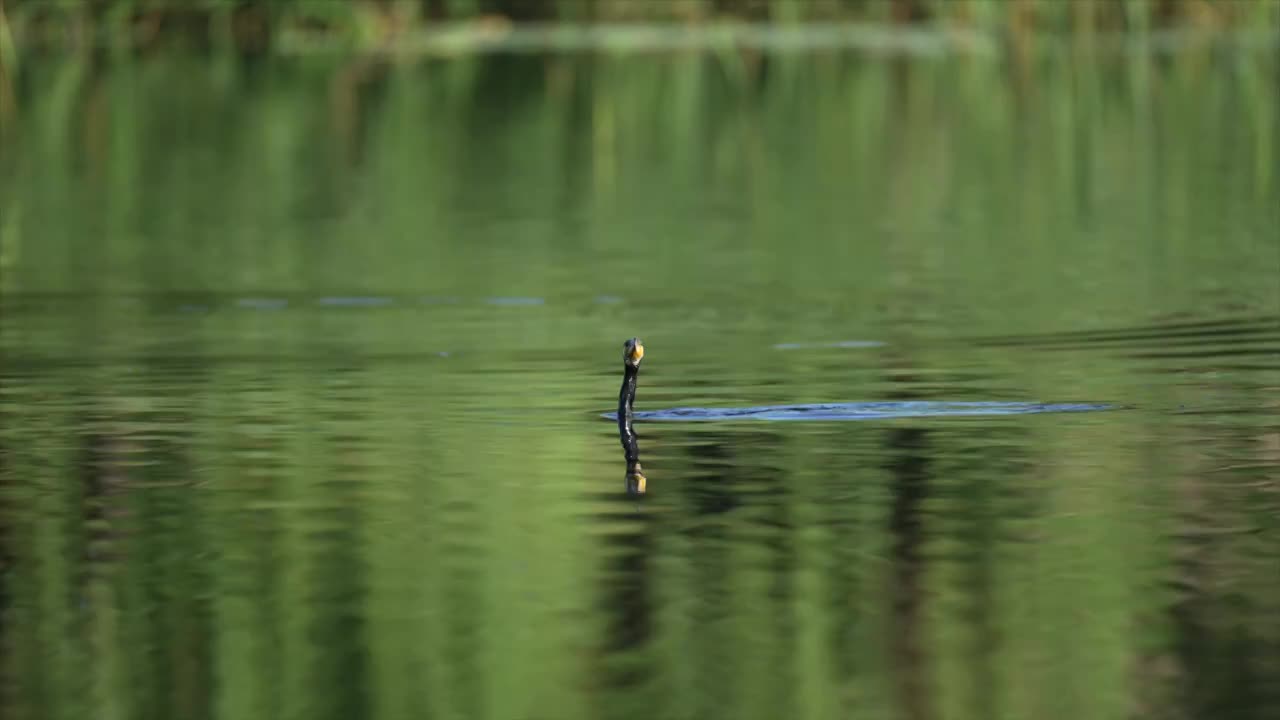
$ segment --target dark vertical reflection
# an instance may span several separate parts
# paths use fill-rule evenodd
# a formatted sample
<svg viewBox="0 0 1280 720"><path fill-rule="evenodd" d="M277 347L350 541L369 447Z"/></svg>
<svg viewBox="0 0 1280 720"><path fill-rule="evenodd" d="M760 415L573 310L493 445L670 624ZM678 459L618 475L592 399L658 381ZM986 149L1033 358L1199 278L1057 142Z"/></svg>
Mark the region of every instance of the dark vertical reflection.
<svg viewBox="0 0 1280 720"><path fill-rule="evenodd" d="M324 373L324 393L319 420L322 440L324 477L312 478L316 494L324 500L312 521L316 524L309 533L310 572L307 580L308 602L314 606L307 633L311 656L310 681L324 693L312 716L340 720L366 716L369 709L365 623L366 573L362 558L360 505L362 495L375 459L371 439L362 432L371 422L363 408L368 407L367 373L348 367L333 367Z"/></svg>
<svg viewBox="0 0 1280 720"><path fill-rule="evenodd" d="M79 448L78 469L80 477L80 511L73 516L74 524L67 528L68 536L78 540L79 549L75 556L75 600L87 614L92 614L96 604L93 589L96 581L109 582L113 576L113 566L125 559L126 548L122 545L123 525L129 514L125 501L126 487L125 458L130 440L118 427L118 418L96 414L83 414L75 424ZM97 399L92 397L81 397L80 402L91 407Z"/></svg>
<svg viewBox="0 0 1280 720"><path fill-rule="evenodd" d="M605 565L600 574L597 605L604 620L598 679L592 683L605 691L594 708L598 717L634 717L636 707L655 710L652 689L659 670L650 648L657 632L654 554L657 550L656 534L659 530L659 510L649 505L643 496L629 493L625 495L610 495L611 508L605 516L616 522L603 540ZM632 458L628 455L627 463L629 483Z"/></svg>
<svg viewBox="0 0 1280 720"><path fill-rule="evenodd" d="M79 452L74 465L79 476L78 493L69 496L78 503L78 512L67 513L63 535L68 541L63 559L70 577L71 597L66 599L74 618L67 629L73 632L79 655L89 659L80 689L85 700L95 685L104 684L115 690L121 685L111 672L120 651L121 619L117 609L124 604L120 589L128 585L129 563L137 561L129 526L137 526L136 518L131 517L128 458L136 449L125 428L126 419L118 414L93 410L103 399L87 393L78 399L84 410L70 429ZM154 685L145 680L155 677L153 665L140 674L141 686L135 690L134 707L155 707ZM147 639L133 645L139 661L156 655Z"/></svg>
<svg viewBox="0 0 1280 720"><path fill-rule="evenodd" d="M858 572L863 544L869 533L858 521L858 508L868 502L867 493L870 483L866 472L823 473L827 479L822 488L821 519L830 531L831 539L825 550L830 560L823 565L828 590L827 607L830 617L831 632L828 638L828 653L834 665L833 674L842 683L852 683L859 668L857 660L867 637L859 631L865 626L859 615L859 599L863 589ZM816 467L842 467L842 456L829 450L818 453L814 460ZM853 432L834 432L832 436L840 438L831 445L843 444L854 445L859 440Z"/></svg>
<svg viewBox="0 0 1280 720"><path fill-rule="evenodd" d="M487 717L488 701L485 693L484 672L479 646L483 632L483 618L481 610L486 600L482 591L485 555L469 547L466 552L460 552L459 562L450 565L442 575L441 581L444 585L442 614L450 619L445 635L442 651L435 659L443 665L449 684L449 697L455 699L454 707L461 717ZM481 524L475 518L481 511L471 503L459 502L449 508L458 532L462 533ZM475 542L474 538L465 538L465 542Z"/></svg>
<svg viewBox="0 0 1280 720"><path fill-rule="evenodd" d="M1095 96L1098 90L1095 84L1095 74L1086 68L1072 68L1070 80L1072 87L1070 95L1072 99L1070 116L1072 139L1074 147L1071 186L1077 225L1092 230L1096 220L1094 177L1096 177L1094 141L1094 130L1096 123L1093 119Z"/></svg>
<svg viewBox="0 0 1280 720"><path fill-rule="evenodd" d="M1280 633L1275 622L1275 611L1280 595L1274 582L1260 582L1260 578L1273 576L1280 554L1266 538L1277 535L1274 514L1265 510L1275 499L1251 491L1272 481L1264 474L1244 473L1239 479L1222 475L1213 467L1198 477L1185 478L1180 489L1181 511L1175 536L1175 571L1169 583L1177 598L1167 610L1174 633L1173 650L1180 669L1182 704L1196 716L1248 720L1274 717L1280 706L1280 689L1275 681L1280 664ZM1221 433L1221 427L1202 426L1201 438ZM1248 457L1247 451L1224 455L1231 458ZM1230 444L1230 437L1218 441Z"/></svg>
<svg viewBox="0 0 1280 720"><path fill-rule="evenodd" d="M19 706L16 672L11 675L12 658L17 655L19 644L10 629L15 609L14 592L11 585L17 574L16 566L20 491L12 470L10 433L17 420L17 415L12 409L17 399L5 393L13 379L6 374L8 357L7 338L10 327L6 321L7 297L0 291L0 394L5 394L0 400L0 709ZM3 135L6 108L4 98L0 96L0 140ZM4 70L0 70L0 93L6 92ZM0 197L6 188L4 182L0 179ZM0 178L5 177L4 166L0 161ZM4 271L0 269L0 287L3 287Z"/></svg>
<svg viewBox="0 0 1280 720"><path fill-rule="evenodd" d="M180 397L172 377L164 377L162 368L152 366L143 371L150 389L147 396L163 408L142 414L133 421L153 428L135 449L133 477L145 487L131 492L136 519L128 581L121 593L125 608L139 603L155 611L145 624L137 614L123 613L122 642L131 644L142 638L142 645L151 649L147 660L154 664L148 673L133 673L129 683L147 688L152 695L149 705L159 716L206 717L211 709L209 695L212 687L208 563L210 555L206 546L194 468L189 456L193 423L189 408L179 402ZM189 378L183 378L176 386L185 387Z"/></svg>
<svg viewBox="0 0 1280 720"><path fill-rule="evenodd" d="M10 676L10 660L17 649L12 634L8 632L13 604L10 583L16 572L13 543L16 537L17 506L18 500L17 488L9 474L8 436L0 431L0 708L15 707L17 700L14 690L15 678ZM7 428L12 420L11 414L7 412L7 403L0 402L0 429ZM0 391L7 379L4 375L4 347L0 340ZM2 322L3 301L0 299L0 322ZM0 339L5 331L0 327Z"/></svg>
<svg viewBox="0 0 1280 720"><path fill-rule="evenodd" d="M463 123L459 131L467 152L457 153L455 172L457 182L450 189L452 206L468 217L505 218L520 214L542 215L547 209L543 207L529 207L530 188L517 183L513 168L528 168L539 156L530 154L531 149L510 141L508 134L535 116L538 109L546 106L544 99L547 82L548 66L544 59L501 53L481 55L467 61L474 64L473 80L467 89L458 110ZM571 141L590 145L579 136Z"/></svg>
<svg viewBox="0 0 1280 720"><path fill-rule="evenodd" d="M592 125L593 90L597 65L589 58L584 59L573 56L548 59L548 83L550 100L561 107L563 127L558 155L562 185L556 199L555 216L560 224L560 230L563 237L581 246L587 239L581 231L583 198L590 197L592 145L582 139L591 137Z"/></svg>
<svg viewBox="0 0 1280 720"><path fill-rule="evenodd" d="M495 54L480 56L474 60L479 66L470 100L466 130L473 138L469 146L481 151L494 148L493 133L511 126L519 113L529 112L531 107L542 102L544 96L547 67L544 57L533 60L520 55ZM488 163L482 163L481 168L472 168L472 171L493 167Z"/></svg>
<svg viewBox="0 0 1280 720"><path fill-rule="evenodd" d="M390 66L384 59L357 56L347 62L338 72L334 73L329 92L331 122L336 144L347 167L353 168L363 165L370 137L370 129L386 100ZM335 193L331 199L342 201L344 193Z"/></svg>
<svg viewBox="0 0 1280 720"><path fill-rule="evenodd" d="M929 659L925 646L923 608L926 596L922 581L925 569L923 550L926 534L923 504L932 491L931 455L935 452L930 431L920 427L903 427L888 431L884 441L885 467L889 475L891 502L888 524L890 548L890 598L893 628L890 644L891 660L895 679L897 714L906 720L928 720L934 716L931 692ZM910 386L918 380L910 372L891 375L892 390L888 394L889 399L901 401L918 399L919 394Z"/></svg>
<svg viewBox="0 0 1280 720"><path fill-rule="evenodd" d="M908 720L927 720L934 716L930 694L928 657L924 647L922 608L925 597L922 582L925 564L922 551L925 535L922 505L928 496L930 483L929 433L922 428L903 428L888 432L885 448L890 457L887 468L891 477L892 503L888 528L891 535L891 570L890 593L893 615L892 654L897 684L899 715Z"/></svg>
<svg viewBox="0 0 1280 720"><path fill-rule="evenodd" d="M689 442L687 453L697 472L684 483L684 492L694 516L713 517L733 511L741 504L741 497L736 491L743 478L738 473L737 451L741 446L741 440L732 433L721 431L701 432Z"/></svg>
<svg viewBox="0 0 1280 720"><path fill-rule="evenodd" d="M68 138L68 145L76 151L71 161L78 168L96 176L102 172L107 158L108 122L108 113L104 112L108 97L106 83L107 70L104 54L100 50L85 54L85 64L82 69L84 73L75 89L73 118L77 119L79 126L68 125L67 132L76 134Z"/></svg>
<svg viewBox="0 0 1280 720"><path fill-rule="evenodd" d="M696 431L681 447L688 470L679 483L681 511L687 518L693 605L690 670L698 693L692 715L701 717L721 714L741 703L741 687L751 666L759 666L758 653L775 651L773 676L786 676L794 649L790 638L792 589L789 575L795 560L787 515L774 461L783 435L771 428L741 428ZM762 606L773 606L776 625L753 625L751 632L739 635L730 631L741 614ZM762 573L767 577L766 596L735 596L733 589L749 577ZM787 693L780 683L773 683L754 694L784 703ZM738 557L752 542L765 546L767 559L763 565L754 565L746 559L756 557L756 552Z"/></svg>
<svg viewBox="0 0 1280 720"><path fill-rule="evenodd" d="M128 421L129 455L125 457L131 526L129 562L120 567L126 572L117 585L119 629L115 636L122 656L147 648L145 655L131 662L121 681L131 686L148 711L158 716L178 716L198 720L212 715L213 669L213 619L210 605L213 549L209 545L198 468L192 454L199 431L195 410L189 400L209 380L203 347L186 327L171 332L168 358L143 355L128 383L114 389L115 397L101 398L104 404L143 400L143 409L118 419ZM143 270L151 282L161 286L175 259L161 252L145 261ZM172 317L172 306L153 307L146 323L162 325ZM127 611L129 607L153 608L149 616Z"/></svg>
<svg viewBox="0 0 1280 720"><path fill-rule="evenodd" d="M257 400L281 391L281 377L259 367L251 367L247 373L227 373L217 378L207 392L217 397L215 407L221 409L204 428L213 435L217 460L224 464L216 489L225 499L216 515L219 559L217 585L225 599L244 604L242 614L236 618L240 628L246 628L250 639L237 661L246 665L239 676L227 679L227 685L245 686L239 708L247 712L261 712L265 717L279 716L287 704L287 694L280 691L289 662L285 652L288 620L302 610L286 607L282 601L287 583L285 543L288 532L285 514L278 508L290 499L289 484L295 472L289 444L310 425ZM217 630L224 638L236 631L225 619Z"/></svg>
<svg viewBox="0 0 1280 720"><path fill-rule="evenodd" d="M965 608L959 618L972 629L972 637L967 652L967 666L971 679L971 713L974 718L998 717L997 694L997 676L994 657L999 641L999 619L996 615L994 591L997 578L995 553L998 547L1000 520L995 488L1003 486L1005 478L1020 478L1009 459L999 449L983 447L991 439L989 434L984 437L964 437L965 445L975 456L961 473L966 478L958 490L964 494L964 509L955 532L964 573L961 579Z"/></svg>
<svg viewBox="0 0 1280 720"><path fill-rule="evenodd" d="M698 693L692 715L699 717L714 716L733 703L738 668L736 655L721 631L731 613L731 588L734 569L730 553L732 540L729 515L740 505L741 499L736 493L740 478L738 452L742 447L740 437L729 431L699 432L689 440L686 449L689 471L682 484L682 505L691 518L688 530L690 561L693 578L690 589L695 601L692 622L695 629L691 649L693 657L688 669L694 676L693 682Z"/></svg>
<svg viewBox="0 0 1280 720"><path fill-rule="evenodd" d="M620 510L634 511L634 515L626 518L625 528L610 533L605 540L608 560L603 577L602 607L607 619L604 649L606 654L622 655L642 650L654 634L654 603L652 557L655 546L656 513L636 505L634 500L619 500ZM607 687L626 688L644 685L653 669L647 665L618 664L608 668Z"/></svg>
<svg viewBox="0 0 1280 720"><path fill-rule="evenodd" d="M760 635L768 640L763 651L770 656L765 663L777 681L770 684L769 705L765 710L773 717L785 717L795 707L797 684L794 677L797 620L795 579L798 567L797 532L792 506L794 488L781 465L779 451L786 437L780 432L761 430L750 433L747 443L753 461L742 469L754 488L750 496L752 534L759 534L759 543L764 547L767 559L761 571L767 575L767 597L760 600L767 609Z"/></svg>
<svg viewBox="0 0 1280 720"><path fill-rule="evenodd" d="M1199 716L1239 719L1258 717L1249 711L1255 701L1259 679L1251 671L1251 657L1256 649L1245 627L1227 628L1225 633L1215 626L1214 616L1219 610L1211 589L1219 580L1212 559L1214 549L1211 537L1196 531L1207 525L1208 517L1192 519L1180 536L1177 569L1173 582L1179 598L1168 610L1176 635L1175 652L1183 669L1185 702Z"/></svg>

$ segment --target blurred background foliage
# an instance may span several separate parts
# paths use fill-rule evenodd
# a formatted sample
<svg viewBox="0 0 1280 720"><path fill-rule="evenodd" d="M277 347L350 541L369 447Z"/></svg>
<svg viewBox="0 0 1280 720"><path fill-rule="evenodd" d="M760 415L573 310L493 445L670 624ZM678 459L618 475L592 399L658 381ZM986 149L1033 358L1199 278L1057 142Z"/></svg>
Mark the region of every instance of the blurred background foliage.
<svg viewBox="0 0 1280 720"><path fill-rule="evenodd" d="M32 47L114 45L145 47L177 44L232 45L245 50L265 50L292 33L321 35L363 47L374 47L402 36L461 23L480 23L491 36L509 23L626 23L649 22L700 24L732 22L809 23L874 23L1006 33L1015 36L1042 32L1091 34L1119 31L1143 32L1176 29L1219 30L1223 29L1274 30L1280 26L1280 3L1271 0L891 0L272 0L3 0L0 4L0 42L11 56L16 37Z"/></svg>

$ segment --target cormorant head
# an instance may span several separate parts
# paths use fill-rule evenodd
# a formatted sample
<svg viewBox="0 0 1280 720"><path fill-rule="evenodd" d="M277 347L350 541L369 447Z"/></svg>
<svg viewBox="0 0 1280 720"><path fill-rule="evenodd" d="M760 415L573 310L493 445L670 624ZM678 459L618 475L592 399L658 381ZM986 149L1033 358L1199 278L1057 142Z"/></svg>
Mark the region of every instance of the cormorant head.
<svg viewBox="0 0 1280 720"><path fill-rule="evenodd" d="M644 349L643 345L639 339L634 337L624 342L624 351L623 355L624 361L624 366L637 369L644 355Z"/></svg>

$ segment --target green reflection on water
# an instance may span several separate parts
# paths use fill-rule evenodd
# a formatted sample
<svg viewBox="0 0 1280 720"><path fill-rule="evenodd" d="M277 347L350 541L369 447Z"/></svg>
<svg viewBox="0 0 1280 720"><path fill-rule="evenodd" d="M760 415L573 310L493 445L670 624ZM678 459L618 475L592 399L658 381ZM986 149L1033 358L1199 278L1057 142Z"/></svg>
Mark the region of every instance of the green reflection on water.
<svg viewBox="0 0 1280 720"><path fill-rule="evenodd" d="M1276 492L1280 440L1270 396L1280 382L1275 54L1223 57L1194 51L1156 62L1050 58L1024 65L992 58L878 61L843 54L768 56L732 75L704 56L485 58L401 65L327 58L243 66L174 59L97 67L33 62L15 130L0 154L0 471L4 500L3 708L6 717L942 717L1270 717L1280 708ZM649 347L636 408L889 400L1099 400L1136 408L1124 413L846 424L639 427L650 495L639 506L622 493L623 464L613 425L597 417L616 403L619 343L638 334Z"/></svg>

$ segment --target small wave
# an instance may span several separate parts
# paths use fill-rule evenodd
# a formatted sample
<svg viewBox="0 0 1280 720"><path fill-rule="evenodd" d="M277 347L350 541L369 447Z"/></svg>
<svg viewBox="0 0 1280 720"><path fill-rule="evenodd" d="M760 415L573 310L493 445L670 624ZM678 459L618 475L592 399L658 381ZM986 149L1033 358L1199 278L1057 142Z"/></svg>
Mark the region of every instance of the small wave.
<svg viewBox="0 0 1280 720"><path fill-rule="evenodd" d="M328 296L317 299L320 305L333 306L359 307L380 306L391 305L394 301L392 298L383 296Z"/></svg>
<svg viewBox="0 0 1280 720"><path fill-rule="evenodd" d="M288 300L281 298L241 298L236 301L237 306L248 309L263 310L275 310L284 308L288 306Z"/></svg>
<svg viewBox="0 0 1280 720"><path fill-rule="evenodd" d="M773 346L776 350L790 350L824 348L868 348L881 347L886 344L880 341L864 340L845 340L847 341L825 342L793 343L780 343Z"/></svg>
<svg viewBox="0 0 1280 720"><path fill-rule="evenodd" d="M865 420L922 417L1013 415L1101 411L1115 409L1115 405L1100 403L1055 403L982 401L962 402L932 401L883 401L869 402L783 405L736 408L678 408L650 411L637 411L633 417L638 421L697 421L742 420L812 421ZM603 417L616 418L612 413Z"/></svg>
<svg viewBox="0 0 1280 720"><path fill-rule="evenodd" d="M525 306L544 305L545 299L538 297L492 297L487 299L487 302L492 305L507 306Z"/></svg>

